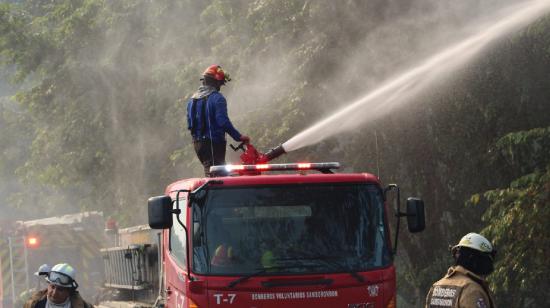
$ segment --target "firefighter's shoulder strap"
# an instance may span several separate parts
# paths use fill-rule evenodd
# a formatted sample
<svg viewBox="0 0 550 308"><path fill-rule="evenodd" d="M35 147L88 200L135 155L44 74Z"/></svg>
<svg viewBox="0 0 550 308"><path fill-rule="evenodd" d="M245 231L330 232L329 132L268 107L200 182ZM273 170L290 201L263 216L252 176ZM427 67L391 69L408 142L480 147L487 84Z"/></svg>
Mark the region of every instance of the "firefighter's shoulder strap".
<svg viewBox="0 0 550 308"><path fill-rule="evenodd" d="M198 133L196 137L200 138L204 136L206 132L206 123L207 119L206 112L206 106L210 95L200 98L193 98L192 104L191 107L191 117L192 121L191 124L191 129L192 135L196 130L197 109L196 106L198 101L203 100L203 102L201 106L201 123Z"/></svg>

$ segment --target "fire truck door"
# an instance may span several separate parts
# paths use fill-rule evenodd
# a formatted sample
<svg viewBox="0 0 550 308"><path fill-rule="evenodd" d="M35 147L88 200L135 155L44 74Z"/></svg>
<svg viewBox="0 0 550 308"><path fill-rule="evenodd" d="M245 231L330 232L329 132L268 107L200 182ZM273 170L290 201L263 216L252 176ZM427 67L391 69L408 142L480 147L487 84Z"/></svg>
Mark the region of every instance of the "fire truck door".
<svg viewBox="0 0 550 308"><path fill-rule="evenodd" d="M187 235L185 230L174 218L174 224L170 231L167 241L169 244L164 246L168 248L169 252L167 255L165 263L166 283L166 299L167 307L187 307L186 283L187 281L187 266L186 237ZM186 222L185 211L180 214L180 219L182 222Z"/></svg>

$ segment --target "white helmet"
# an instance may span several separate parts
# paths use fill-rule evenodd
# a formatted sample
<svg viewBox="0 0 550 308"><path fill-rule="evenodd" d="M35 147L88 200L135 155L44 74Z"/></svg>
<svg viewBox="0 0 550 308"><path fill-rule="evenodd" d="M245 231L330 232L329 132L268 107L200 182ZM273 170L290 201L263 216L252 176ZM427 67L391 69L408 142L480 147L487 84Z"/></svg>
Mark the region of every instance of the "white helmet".
<svg viewBox="0 0 550 308"><path fill-rule="evenodd" d="M455 251L459 247L466 247L485 253L492 255L495 253L494 249L492 245L486 238L479 234L475 233L469 233L462 237L458 244L452 247L452 251Z"/></svg>
<svg viewBox="0 0 550 308"><path fill-rule="evenodd" d="M77 289L78 285L75 280L76 271L72 266L66 263L61 263L52 267L46 279L49 283L57 286L69 288L73 288Z"/></svg>
<svg viewBox="0 0 550 308"><path fill-rule="evenodd" d="M44 276L48 275L51 269L51 267L47 264L42 264L38 269L38 271L33 274L36 276Z"/></svg>

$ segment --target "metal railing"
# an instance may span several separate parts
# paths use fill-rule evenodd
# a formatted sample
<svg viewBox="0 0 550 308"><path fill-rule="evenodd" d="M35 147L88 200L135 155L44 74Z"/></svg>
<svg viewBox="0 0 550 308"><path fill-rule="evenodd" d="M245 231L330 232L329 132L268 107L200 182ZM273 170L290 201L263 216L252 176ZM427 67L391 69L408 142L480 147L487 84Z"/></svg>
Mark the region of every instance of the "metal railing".
<svg viewBox="0 0 550 308"><path fill-rule="evenodd" d="M101 249L104 264L105 274L105 287L130 290L143 290L155 288L158 283L158 266L157 245L141 244L139 245L131 245L128 247L118 247Z"/></svg>

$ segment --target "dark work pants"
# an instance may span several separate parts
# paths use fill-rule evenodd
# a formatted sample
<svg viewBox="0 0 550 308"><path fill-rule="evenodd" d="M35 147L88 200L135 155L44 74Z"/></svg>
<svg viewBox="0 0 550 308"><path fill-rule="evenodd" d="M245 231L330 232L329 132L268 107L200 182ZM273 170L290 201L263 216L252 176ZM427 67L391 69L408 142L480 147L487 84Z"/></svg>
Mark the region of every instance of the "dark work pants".
<svg viewBox="0 0 550 308"><path fill-rule="evenodd" d="M203 139L205 140L194 141L194 148L198 158L202 164L204 168L205 176L210 178L210 167L214 165L225 165L226 142L218 143L212 143L210 139Z"/></svg>

